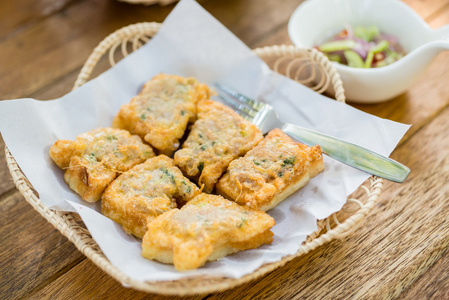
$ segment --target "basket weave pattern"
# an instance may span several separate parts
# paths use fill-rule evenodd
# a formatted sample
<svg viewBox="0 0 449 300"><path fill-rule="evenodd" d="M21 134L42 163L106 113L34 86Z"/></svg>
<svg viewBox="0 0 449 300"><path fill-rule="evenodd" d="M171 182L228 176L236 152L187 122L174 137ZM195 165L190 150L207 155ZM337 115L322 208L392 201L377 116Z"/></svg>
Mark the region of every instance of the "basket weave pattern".
<svg viewBox="0 0 449 300"><path fill-rule="evenodd" d="M87 257L105 272L117 280L137 290L168 295L190 295L216 292L225 290L258 278L271 271L284 265L289 261L310 251L332 240L344 237L358 228L362 221L374 206L382 190L383 180L374 176L369 179L366 186L362 185L356 194L360 195L358 199L352 198L347 199L347 203L340 212L318 221L318 230L307 238L296 254L285 257L280 261L263 265L255 271L238 279L204 276L186 278L174 281L154 282L142 282L131 279L111 264L99 248L77 214L50 210L44 205L20 169L6 146L5 148L7 164L16 186L28 203L66 237ZM300 49L293 46L282 45L253 49L254 53L263 59L275 70L321 93L332 87L336 99L341 102L345 101L344 90L339 75L326 57L317 51L309 49ZM108 55L111 66L115 64L118 56L126 57L130 51L134 51L155 35L160 27L160 23L139 23L122 28L105 38L94 50L84 65L74 85L74 89L82 85L87 81L98 62L104 55ZM344 220L339 215L345 215ZM121 53L117 54L119 47Z"/></svg>
<svg viewBox="0 0 449 300"><path fill-rule="evenodd" d="M168 5L172 3L179 1L177 0L119 0L117 1L126 2L132 4L136 4L149 5L158 4L163 6L164 5Z"/></svg>

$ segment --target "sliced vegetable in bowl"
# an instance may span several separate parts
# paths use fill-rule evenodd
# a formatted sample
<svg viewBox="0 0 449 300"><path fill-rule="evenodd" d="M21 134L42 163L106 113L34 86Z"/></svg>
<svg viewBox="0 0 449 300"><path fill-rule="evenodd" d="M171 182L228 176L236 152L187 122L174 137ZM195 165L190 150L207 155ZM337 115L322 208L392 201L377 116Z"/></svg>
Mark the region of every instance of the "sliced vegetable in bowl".
<svg viewBox="0 0 449 300"><path fill-rule="evenodd" d="M340 32L329 40L315 47L326 55L330 60L353 67L360 68L375 68L388 65L402 58L406 53L402 47L398 42L398 37L380 32L377 26L368 26L370 27L357 26L353 28L347 24L345 29Z"/></svg>

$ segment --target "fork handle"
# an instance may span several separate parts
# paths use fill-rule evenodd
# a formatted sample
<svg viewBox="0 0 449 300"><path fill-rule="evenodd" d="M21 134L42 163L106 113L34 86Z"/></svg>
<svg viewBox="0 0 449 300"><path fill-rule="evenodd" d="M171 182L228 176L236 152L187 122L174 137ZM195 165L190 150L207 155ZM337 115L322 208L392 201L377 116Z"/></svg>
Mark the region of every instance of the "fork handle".
<svg viewBox="0 0 449 300"><path fill-rule="evenodd" d="M319 145L322 149L323 153L343 163L368 173L374 175L396 182L403 182L408 176L410 172L409 168L387 157L383 156L365 148L356 145L331 136L327 135L308 129L291 124L286 123L282 128L285 133L298 140L310 146Z"/></svg>

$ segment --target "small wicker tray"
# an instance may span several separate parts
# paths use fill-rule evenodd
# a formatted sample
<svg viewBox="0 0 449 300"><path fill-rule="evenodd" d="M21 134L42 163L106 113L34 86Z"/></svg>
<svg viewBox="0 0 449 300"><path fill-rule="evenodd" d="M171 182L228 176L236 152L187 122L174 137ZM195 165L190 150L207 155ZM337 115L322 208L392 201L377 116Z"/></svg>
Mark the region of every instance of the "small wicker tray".
<svg viewBox="0 0 449 300"><path fill-rule="evenodd" d="M271 271L284 265L289 261L310 251L332 240L344 237L356 229L375 204L382 190L383 180L373 176L352 195L348 199L343 209L323 220L318 221L318 231L310 235L300 248L296 254L285 257L282 260L264 265L252 273L237 279L205 276L160 282L155 281L143 282L131 279L111 264L102 252L77 214L50 210L43 204L22 172L6 146L5 148L7 164L16 186L25 198L37 211L74 244L78 249L101 269L120 282L138 290L167 295L188 295L210 293L226 290L258 278ZM333 66L326 57L317 51L308 49L302 49L284 45L259 48L252 50L275 70L321 93L327 90L331 89L338 101L344 102L345 98L341 80ZM138 48L155 35L160 27L160 23L137 23L123 28L111 34L96 47L84 65L76 81L74 89L85 83L91 75L93 70L101 58L107 54L111 65L114 65L117 60Z"/></svg>

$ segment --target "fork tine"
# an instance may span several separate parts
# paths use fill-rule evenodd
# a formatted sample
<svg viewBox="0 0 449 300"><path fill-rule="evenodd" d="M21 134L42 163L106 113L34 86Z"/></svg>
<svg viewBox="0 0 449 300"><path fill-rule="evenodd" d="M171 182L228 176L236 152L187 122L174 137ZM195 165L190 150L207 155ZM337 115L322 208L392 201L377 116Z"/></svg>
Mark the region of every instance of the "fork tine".
<svg viewBox="0 0 449 300"><path fill-rule="evenodd" d="M218 97L226 104L227 104L233 108L236 113L237 113L245 119L251 122L256 113L255 112L250 110L242 104L230 98L219 94Z"/></svg>
<svg viewBox="0 0 449 300"><path fill-rule="evenodd" d="M222 85L218 83L215 83L215 86L221 91L230 97L235 99L247 105L253 110L257 112L258 111L264 106L264 103L258 101L250 98L242 94L237 91L230 88Z"/></svg>

